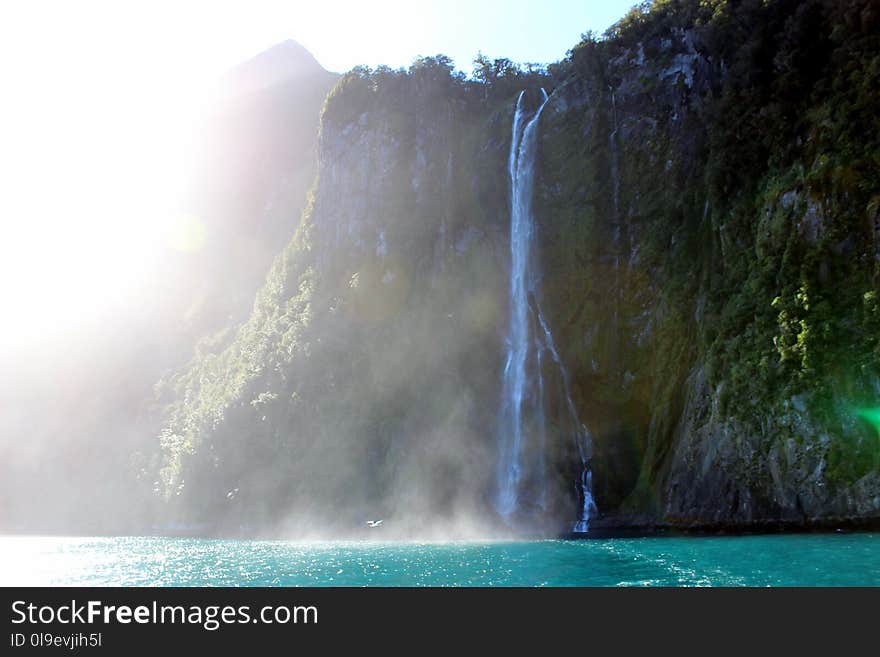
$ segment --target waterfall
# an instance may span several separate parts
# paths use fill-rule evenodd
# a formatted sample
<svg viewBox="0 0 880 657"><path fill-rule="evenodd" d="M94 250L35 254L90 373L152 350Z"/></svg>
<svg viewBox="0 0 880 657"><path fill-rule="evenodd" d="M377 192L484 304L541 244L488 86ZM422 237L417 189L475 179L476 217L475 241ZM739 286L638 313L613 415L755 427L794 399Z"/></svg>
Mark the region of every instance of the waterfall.
<svg viewBox="0 0 880 657"><path fill-rule="evenodd" d="M592 514L597 510L592 494L592 476L590 468L590 463L592 456L592 439L585 425L580 421L574 404L571 398L568 374L557 352L551 333L541 312L540 308L536 306L537 319L543 333L544 338L543 347L549 352L561 375L563 391L572 431L581 465L581 471L575 483L575 489L578 496L580 509L579 516L572 530L575 533L586 533L589 529L589 520ZM539 370L538 377L542 376Z"/></svg>
<svg viewBox="0 0 880 657"><path fill-rule="evenodd" d="M581 472L575 484L581 508L573 532L585 532L588 528L589 518L595 507L591 492L591 438L586 428L579 420L571 398L568 377L536 299L537 278L532 261L532 247L534 227L531 209L534 183L534 167L538 121L549 98L542 88L542 103L528 120L523 107L524 91L519 94L515 108L508 164L510 185L511 227L510 231L511 269L509 285L509 318L498 432L499 447L496 508L501 516L511 522L515 513L545 511L547 492L545 455L546 450L545 389L543 374L544 354L548 353L559 371L573 436L581 462Z"/></svg>
<svg viewBox="0 0 880 657"><path fill-rule="evenodd" d="M501 409L499 427L500 452L498 462L498 490L497 509L502 516L508 517L517 509L519 484L522 476L520 457L523 436L522 407L524 395L527 391L526 369L529 341L528 318L528 261L530 253L532 225L530 207L531 203L536 126L544 103L523 128L523 91L518 96L514 116L508 165L510 182L511 228L511 270L509 286L510 319L507 340L507 353L503 376Z"/></svg>

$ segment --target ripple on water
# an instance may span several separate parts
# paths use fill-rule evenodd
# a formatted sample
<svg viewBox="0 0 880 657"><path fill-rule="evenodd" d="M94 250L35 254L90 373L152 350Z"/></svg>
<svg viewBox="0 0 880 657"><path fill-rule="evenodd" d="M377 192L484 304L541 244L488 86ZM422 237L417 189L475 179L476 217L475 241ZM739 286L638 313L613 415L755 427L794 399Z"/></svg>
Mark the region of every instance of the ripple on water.
<svg viewBox="0 0 880 657"><path fill-rule="evenodd" d="M256 541L132 537L114 538L0 537L0 585L195 586L739 586L880 585L880 533L721 537L673 537L569 541L427 543L320 542Z"/></svg>

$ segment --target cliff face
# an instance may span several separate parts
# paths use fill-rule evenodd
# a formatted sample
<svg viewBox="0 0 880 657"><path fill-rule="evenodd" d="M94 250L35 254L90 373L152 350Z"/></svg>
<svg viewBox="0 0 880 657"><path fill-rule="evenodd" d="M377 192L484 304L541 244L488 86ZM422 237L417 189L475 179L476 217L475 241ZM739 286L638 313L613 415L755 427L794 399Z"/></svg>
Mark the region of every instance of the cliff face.
<svg viewBox="0 0 880 657"><path fill-rule="evenodd" d="M880 126L874 109L880 66L875 2L775 2L659 3L650 12L634 12L603 41L586 40L546 73L511 73L472 82L454 74L444 57L419 60L408 72L355 70L343 77L326 102L322 118L317 178L297 236L277 259L246 323L202 344L193 363L159 386L166 413L161 443L159 491L177 519L220 526L347 532L367 517L391 517L407 531L426 532L491 525L500 383L507 311L509 205L506 163L515 93L525 87L527 103L536 103L541 85L553 92L540 124L535 213L541 283L537 296L566 367L574 404L594 439L593 482L600 524L739 526L880 516L880 450L874 410L878 395L878 187ZM579 470L560 404L549 404L546 455L550 495L544 530L559 531L575 517L573 479Z"/></svg>
<svg viewBox="0 0 880 657"><path fill-rule="evenodd" d="M594 472L597 502L610 523L744 526L779 523L801 524L880 515L878 433L868 410L877 405L877 117L869 108L877 73L875 3L776 3L762 7L755 3L718 3L713 12L686 17L687 2L632 16L609 41L575 49L544 126L544 169L540 216L547 276L545 291L557 325L566 327L565 358L573 365L585 418L593 418L597 445Z"/></svg>
<svg viewBox="0 0 880 657"><path fill-rule="evenodd" d="M362 526L364 517L397 517L419 531L476 513L493 457L487 437L494 413L499 353L496 328L503 313L505 231L503 160L495 162L484 120L445 64L428 59L407 73L356 71L345 76L327 101L322 119L317 180L297 236L277 260L247 322L224 342L204 345L190 369L168 382L169 420L163 436L163 489L185 521L215 520L226 526L279 527L301 532L317 527L332 534ZM481 176L481 169L496 172L497 186Z"/></svg>
<svg viewBox="0 0 880 657"><path fill-rule="evenodd" d="M318 125L324 98L338 76L323 69L303 47L288 41L241 65L220 81L221 98L196 125L199 156L181 204L191 219L169 247L157 248L149 286L121 296L112 307L53 339L10 350L2 362L0 450L0 530L36 533L127 533L148 531L155 467L151 461L162 420L147 412L156 380L167 370L184 366L191 356L196 339L247 317L268 268L281 248L293 235L315 173Z"/></svg>
<svg viewBox="0 0 880 657"><path fill-rule="evenodd" d="M187 211L196 217L204 232L204 245L169 262L176 278L168 287L182 289L187 295L183 300L184 330L189 332L188 348L201 336L244 320L271 263L284 244L291 239L316 172L318 123L323 101L339 76L324 69L307 50L292 40L274 46L228 72L217 82L214 101L199 126L198 155L185 201Z"/></svg>

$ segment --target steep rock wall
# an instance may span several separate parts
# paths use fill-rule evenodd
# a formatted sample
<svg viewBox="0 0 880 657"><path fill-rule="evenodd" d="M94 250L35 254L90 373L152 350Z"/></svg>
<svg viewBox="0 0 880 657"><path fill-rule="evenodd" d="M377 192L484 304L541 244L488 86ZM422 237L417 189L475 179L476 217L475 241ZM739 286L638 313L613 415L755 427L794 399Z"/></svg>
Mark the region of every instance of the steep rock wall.
<svg viewBox="0 0 880 657"><path fill-rule="evenodd" d="M553 93L541 121L535 206L541 286L539 299L569 373L574 402L594 437L593 481L600 517L594 526L692 526L742 528L868 521L880 515L880 448L877 430L879 315L877 299L878 227L877 20L875 2L659 2L649 11L635 10L602 40L588 38L549 71L468 82L440 58L422 60L406 72L357 69L345 76L327 100L322 119L318 177L298 235L277 260L246 324L206 344L190 367L166 383L167 421L162 437L160 490L177 516L191 522L343 532L378 514L417 532L492 525L491 491L504 334L509 213L505 164L515 92L524 87L534 103L541 85ZM549 417L548 458L554 501L545 531L561 530L574 517L573 478L579 468L560 417Z"/></svg>
<svg viewBox="0 0 880 657"><path fill-rule="evenodd" d="M594 425L596 498L608 524L742 527L823 524L880 516L877 428L869 410L877 405L876 315L876 116L871 114L868 87L877 76L874 3L777 3L764 6L718 2L713 13L690 18L673 2L632 16L611 40L586 42L573 52L544 126L541 208L546 305L567 335L559 338L579 389L579 402Z"/></svg>

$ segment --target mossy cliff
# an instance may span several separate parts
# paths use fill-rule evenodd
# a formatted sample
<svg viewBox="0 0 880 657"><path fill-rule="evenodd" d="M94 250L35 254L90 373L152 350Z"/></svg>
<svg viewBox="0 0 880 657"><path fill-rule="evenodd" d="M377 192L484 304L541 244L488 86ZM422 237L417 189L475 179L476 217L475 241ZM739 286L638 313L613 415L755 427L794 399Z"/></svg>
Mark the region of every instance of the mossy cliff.
<svg viewBox="0 0 880 657"><path fill-rule="evenodd" d="M161 474L157 491L178 520L215 526L343 531L370 516L394 517L414 531L490 518L507 294L509 207L506 168L513 104L520 88L534 105L541 85L552 95L540 123L535 205L541 290L539 299L568 372L575 404L594 438L593 480L601 524L739 526L880 518L880 454L875 407L880 405L878 267L880 260L880 120L876 111L880 71L880 9L875 2L716 1L659 3L635 10L602 39L584 38L563 62L529 73L502 66L466 80L442 56L419 60L407 71L354 69L328 96L322 117L317 178L297 236L277 259L246 322L202 343L192 364L158 386L166 420L154 466ZM561 527L573 517L572 476L577 468L562 418L549 417L553 503L549 526Z"/></svg>
<svg viewBox="0 0 880 657"><path fill-rule="evenodd" d="M474 515L494 456L485 437L493 420L500 353L497 330L505 311L505 183L503 163L494 161L493 128L480 111L483 100L454 75L447 59L430 57L403 71L358 69L344 76L327 100L322 116L318 177L297 235L275 262L247 323L203 344L190 367L160 385L168 419L162 437L160 491L186 523L208 522L259 528L283 526L300 533L317 526L330 533L362 526L364 517L407 518L411 528Z"/></svg>
<svg viewBox="0 0 880 657"><path fill-rule="evenodd" d="M667 3L633 13L603 42L586 41L572 51L544 124L540 219L546 280L544 291L558 327L565 327L565 358L572 366L584 415L595 423L597 450L594 481L600 510L617 510L616 522L718 525L816 521L880 515L880 453L877 429L864 412L879 402L876 306L880 127L876 110L880 56L876 2Z"/></svg>

